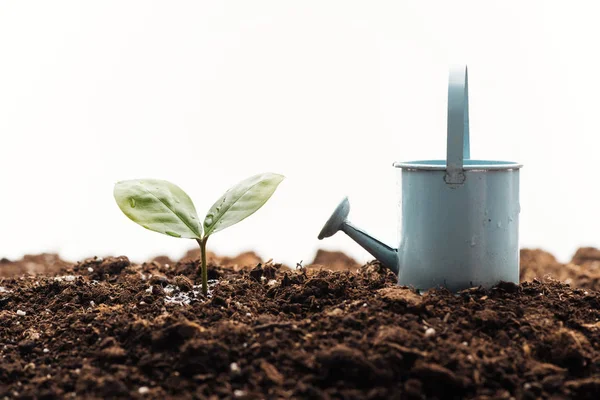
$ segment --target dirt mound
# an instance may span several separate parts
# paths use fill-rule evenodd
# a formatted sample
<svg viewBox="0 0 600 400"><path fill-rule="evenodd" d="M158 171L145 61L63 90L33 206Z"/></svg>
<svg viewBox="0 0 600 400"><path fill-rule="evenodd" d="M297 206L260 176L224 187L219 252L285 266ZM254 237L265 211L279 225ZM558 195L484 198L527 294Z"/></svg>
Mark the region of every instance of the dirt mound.
<svg viewBox="0 0 600 400"><path fill-rule="evenodd" d="M356 270L361 266L354 259L342 252L336 251L330 251L319 249L316 254L314 259L309 266L311 268L322 268L335 271L340 270Z"/></svg>
<svg viewBox="0 0 600 400"><path fill-rule="evenodd" d="M582 266L584 266L591 270L600 270L600 249L589 247L585 247L577 250L571 261L571 263Z"/></svg>
<svg viewBox="0 0 600 400"><path fill-rule="evenodd" d="M85 268L93 268L97 267L102 268L103 257L95 257L89 258L78 263L73 263L62 260L57 254L49 254L45 253L37 255L26 255L21 259L16 261L12 261L5 258L0 259L0 277L10 277L24 275L62 275L71 273L73 268L78 271L80 266L85 264ZM209 251L207 254L207 261L213 265L228 266L238 269L251 269L263 261L256 253L250 251L242 253L233 257L219 256L214 253ZM200 253L199 249L191 249L180 260L180 262L187 263L191 263L200 259ZM155 257L149 262L161 265L167 265L172 266L178 263L165 255ZM116 257L107 257L109 261Z"/></svg>
<svg viewBox="0 0 600 400"><path fill-rule="evenodd" d="M543 281L550 280L557 280L564 283L569 284L574 287L600 290L600 250L592 248L581 248L576 253L570 263L566 264L559 263L550 253L538 249L534 250L529 250L525 249L520 251L521 261L521 281L529 281L536 279Z"/></svg>
<svg viewBox="0 0 600 400"><path fill-rule="evenodd" d="M538 279L542 280L546 277L551 276L555 279L560 280L565 277L563 275L563 264L559 263L553 255L541 249L522 249L520 252L520 277L521 281L530 281L534 279Z"/></svg>
<svg viewBox="0 0 600 400"><path fill-rule="evenodd" d="M88 259L64 268L58 276L25 276L0 280L0 398L241 398L338 398L369 399L410 398L599 398L600 387L600 292L575 288L548 278L518 285L503 283L490 290L473 288L454 295L444 290L432 290L421 296L407 288L397 287L395 276L373 261L356 271L292 270L268 262L249 269L226 268L210 264L211 294L207 299L198 294L196 277L197 261L184 260L173 264L154 261L138 265L123 257ZM524 253L524 270L556 263L545 252Z"/></svg>
<svg viewBox="0 0 600 400"><path fill-rule="evenodd" d="M215 265L226 266L236 269L250 269L254 267L259 263L264 262L255 252L251 251L244 252L234 257L218 256L216 254L209 251L207 254L207 262ZM195 248L186 252L186 253L180 260L180 262L193 262L200 259L200 250Z"/></svg>
<svg viewBox="0 0 600 400"><path fill-rule="evenodd" d="M5 258L0 259L0 277L6 277L17 276L27 274L33 275L38 274L50 275L59 274L73 265L73 264L63 260L56 254L45 253L37 255L25 255L21 260L11 261Z"/></svg>

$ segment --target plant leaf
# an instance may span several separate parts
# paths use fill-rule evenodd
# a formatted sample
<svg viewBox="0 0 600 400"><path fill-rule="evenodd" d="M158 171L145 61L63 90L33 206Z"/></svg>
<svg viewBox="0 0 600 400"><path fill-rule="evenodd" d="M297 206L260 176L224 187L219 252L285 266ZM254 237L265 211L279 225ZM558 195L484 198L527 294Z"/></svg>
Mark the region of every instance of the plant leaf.
<svg viewBox="0 0 600 400"><path fill-rule="evenodd" d="M246 179L231 188L211 207L204 220L205 237L215 233L239 222L246 218L261 208L272 195L278 186L285 177L282 175L271 173L263 173Z"/></svg>
<svg viewBox="0 0 600 400"><path fill-rule="evenodd" d="M187 194L179 187L167 181L152 179L140 179L123 181L116 183L114 189L114 197L120 209L128 218L147 229L175 237L201 239L202 235L202 228L193 203Z"/></svg>

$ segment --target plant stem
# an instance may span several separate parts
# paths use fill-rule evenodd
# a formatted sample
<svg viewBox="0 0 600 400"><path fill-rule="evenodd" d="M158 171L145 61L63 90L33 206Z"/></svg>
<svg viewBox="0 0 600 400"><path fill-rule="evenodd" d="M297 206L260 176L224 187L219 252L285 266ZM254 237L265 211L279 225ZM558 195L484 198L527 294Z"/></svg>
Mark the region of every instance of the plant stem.
<svg viewBox="0 0 600 400"><path fill-rule="evenodd" d="M203 296L207 296L208 292L208 287L207 283L208 279L207 269L206 254L206 244L208 239L208 235L202 239L197 239L197 241L200 246L201 254L201 270L202 292Z"/></svg>

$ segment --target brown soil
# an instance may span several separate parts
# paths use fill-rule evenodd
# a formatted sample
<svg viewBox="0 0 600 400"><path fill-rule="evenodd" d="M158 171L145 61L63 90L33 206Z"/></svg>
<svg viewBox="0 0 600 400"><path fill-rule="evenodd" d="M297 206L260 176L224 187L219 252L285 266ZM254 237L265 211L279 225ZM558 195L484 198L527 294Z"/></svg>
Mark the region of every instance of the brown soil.
<svg viewBox="0 0 600 400"><path fill-rule="evenodd" d="M535 279L543 281L548 281L557 280L564 283L569 284L573 287L600 290L600 250L592 248L580 248L575 254L570 262L566 264L562 264L557 261L553 255L541 250L521 250L521 281L529 281Z"/></svg>
<svg viewBox="0 0 600 400"><path fill-rule="evenodd" d="M340 270L356 270L361 266L354 259L339 251L328 251L320 249L317 252L313 261L308 267L311 268L323 268L335 271Z"/></svg>
<svg viewBox="0 0 600 400"><path fill-rule="evenodd" d="M540 398L600 398L600 289L598 267L600 251L582 248L567 266L559 264L550 254L537 250L522 250L522 277L531 280L518 285L504 283L490 290L473 288L454 295L444 290L432 290L422 296L395 285L395 277L373 262L355 271L333 271L323 268L289 269L270 262L258 264L256 255L226 261L231 267L211 265L212 295L207 300L198 294L193 285L197 264L192 253L177 263L162 257L141 265L132 265L126 257L88 259L73 265L50 255L32 256L16 262L0 260L0 318L0 398L249 398L374 399L467 398L535 399Z"/></svg>

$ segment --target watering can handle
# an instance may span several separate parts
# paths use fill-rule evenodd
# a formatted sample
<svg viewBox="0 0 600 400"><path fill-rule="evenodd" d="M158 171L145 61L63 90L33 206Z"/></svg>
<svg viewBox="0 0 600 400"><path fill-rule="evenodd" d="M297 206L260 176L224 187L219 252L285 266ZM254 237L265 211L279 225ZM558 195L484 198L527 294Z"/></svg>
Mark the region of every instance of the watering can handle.
<svg viewBox="0 0 600 400"><path fill-rule="evenodd" d="M462 184L465 180L465 176L463 170L464 160L470 158L469 120L468 97L468 74L466 65L457 66L451 67L449 74L448 99L447 145L447 163L445 181L450 184Z"/></svg>

